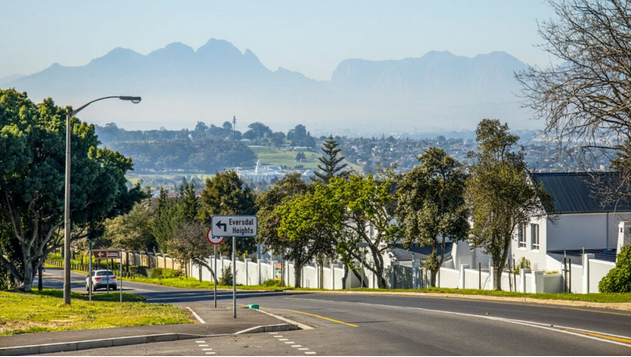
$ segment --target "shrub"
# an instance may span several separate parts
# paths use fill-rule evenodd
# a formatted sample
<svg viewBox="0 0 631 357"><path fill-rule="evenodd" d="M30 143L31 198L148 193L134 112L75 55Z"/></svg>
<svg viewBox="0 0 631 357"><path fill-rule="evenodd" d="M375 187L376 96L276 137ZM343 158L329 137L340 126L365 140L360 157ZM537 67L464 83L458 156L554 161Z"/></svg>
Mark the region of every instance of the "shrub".
<svg viewBox="0 0 631 357"><path fill-rule="evenodd" d="M175 270L167 268L155 268L151 269L151 278L158 279L179 278L182 274L182 272L178 270Z"/></svg>
<svg viewBox="0 0 631 357"><path fill-rule="evenodd" d="M220 285L229 286L233 285L233 277L231 267L231 265L228 265L227 267L223 269L222 276L219 280L218 283Z"/></svg>
<svg viewBox="0 0 631 357"><path fill-rule="evenodd" d="M599 283L598 287L601 293L631 293L631 245L627 245L622 247L619 253L618 252L616 267L610 270Z"/></svg>
<svg viewBox="0 0 631 357"><path fill-rule="evenodd" d="M281 280L270 279L265 281L263 283L264 288L265 287L281 287Z"/></svg>

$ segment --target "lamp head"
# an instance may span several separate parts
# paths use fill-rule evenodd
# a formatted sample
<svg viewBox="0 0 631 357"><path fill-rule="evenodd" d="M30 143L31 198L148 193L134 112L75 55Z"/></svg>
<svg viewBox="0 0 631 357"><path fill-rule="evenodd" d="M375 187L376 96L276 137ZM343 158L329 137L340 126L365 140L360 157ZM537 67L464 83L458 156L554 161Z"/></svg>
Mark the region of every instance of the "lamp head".
<svg viewBox="0 0 631 357"><path fill-rule="evenodd" d="M141 101L141 97L139 96L119 96L119 99L122 100L130 101L135 104L137 104Z"/></svg>

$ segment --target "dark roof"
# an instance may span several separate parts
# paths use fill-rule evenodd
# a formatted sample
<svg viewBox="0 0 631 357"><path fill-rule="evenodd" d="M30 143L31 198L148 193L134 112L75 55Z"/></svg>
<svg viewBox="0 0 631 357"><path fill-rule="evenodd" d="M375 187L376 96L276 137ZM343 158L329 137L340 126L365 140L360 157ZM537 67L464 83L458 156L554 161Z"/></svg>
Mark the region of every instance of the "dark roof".
<svg viewBox="0 0 631 357"><path fill-rule="evenodd" d="M572 264L577 265L582 265L582 258L583 250L568 250L564 251L561 250L557 251L549 251L547 255L560 262L562 262L564 256L571 260ZM603 261L616 262L616 250L589 250L585 249L583 253L590 253L595 255L595 259Z"/></svg>
<svg viewBox="0 0 631 357"><path fill-rule="evenodd" d="M419 247L415 246L408 249L403 249L400 245L396 245L396 247L390 249L397 261L412 261L414 258L422 260L422 261L426 259L429 254L431 254L432 248L428 246L424 247ZM446 243L445 248L445 261L451 259L452 243ZM441 247L442 246L438 245L437 254L439 257L441 254Z"/></svg>
<svg viewBox="0 0 631 357"><path fill-rule="evenodd" d="M536 173L531 176L536 183L543 183L544 188L554 199L554 205L555 213L590 213L631 211L631 202L627 201L614 203L608 203L604 205L602 199L600 199L594 189L596 182L604 184L616 179L615 173L597 173L580 172L576 173Z"/></svg>

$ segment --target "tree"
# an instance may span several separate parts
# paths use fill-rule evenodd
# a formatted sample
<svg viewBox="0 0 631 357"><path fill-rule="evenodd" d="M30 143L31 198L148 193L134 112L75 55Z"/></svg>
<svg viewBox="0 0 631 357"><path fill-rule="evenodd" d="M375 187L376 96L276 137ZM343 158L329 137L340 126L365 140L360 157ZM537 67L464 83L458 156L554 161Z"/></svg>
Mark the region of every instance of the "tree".
<svg viewBox="0 0 631 357"><path fill-rule="evenodd" d="M287 135L287 139L291 141L291 146L300 146L312 148L315 147L315 141L307 131L305 125L298 124L294 129L290 129Z"/></svg>
<svg viewBox="0 0 631 357"><path fill-rule="evenodd" d="M170 254L180 261L187 263L191 261L196 265L208 269L214 280L215 276L215 272L207 260L213 251L212 245L207 242L206 235L206 229L203 223L198 221L180 221L177 224L170 242L171 249Z"/></svg>
<svg viewBox="0 0 631 357"><path fill-rule="evenodd" d="M399 236L400 231L394 221L396 202L394 183L390 177L382 182L369 175L365 177L351 174L348 180L337 177L332 178L328 188L332 193L329 197L334 201L329 204L339 209L337 215L341 229L337 239L337 251L347 265L354 269L354 260L364 261L362 246L367 248L372 260L372 264L367 264L366 268L373 272L377 277L377 283L380 288L386 288L383 256L393 246Z"/></svg>
<svg viewBox="0 0 631 357"><path fill-rule="evenodd" d="M0 253L0 265L12 274L17 286L27 291L31 290L34 276L49 252L62 245L63 237L61 230L63 225L65 141L66 108L57 107L50 98L38 105L30 101L25 94L3 89L0 93L0 171L0 226L5 228L0 239L2 246L11 249ZM138 185L128 190L125 173L133 168L131 160L115 152L97 147L98 139L94 133L94 127L81 122L76 118L72 118L72 181L70 206L73 226L70 239L75 240L86 236L87 230L94 231L100 230L105 220L130 211L135 203L140 201L145 195Z"/></svg>
<svg viewBox="0 0 631 357"><path fill-rule="evenodd" d="M626 245L621 248L617 256L616 266L607 273L599 283L598 288L601 293L631 293L631 245Z"/></svg>
<svg viewBox="0 0 631 357"><path fill-rule="evenodd" d="M470 176L466 179L465 198L472 218L471 240L475 246L484 248L484 251L492 257L495 290L501 290L501 277L508 256L511 239L517 226L529 222L531 216L539 216L552 211L552 200L541 184L536 186L529 179L525 164L523 151L513 152L512 148L520 137L510 134L507 124L500 124L499 120L484 119L478 125L476 132L476 139L478 143L478 152L468 154L473 163L469 168Z"/></svg>
<svg viewBox="0 0 631 357"><path fill-rule="evenodd" d="M201 194L202 210L199 216L203 222L210 222L212 215L252 215L256 214L255 203L256 196L250 187L245 183L241 179L235 171L225 171L216 174L213 178L206 179L206 186ZM237 240L237 252L242 253L254 251L255 247L254 239L250 238L241 238ZM231 251L228 241L220 245L218 248L225 252Z"/></svg>
<svg viewBox="0 0 631 357"><path fill-rule="evenodd" d="M621 195L631 198L631 108L628 104L631 98L631 64L629 57L631 50L631 22L629 18L629 2L625 0L564 0L550 3L559 19L543 22L539 27L539 32L545 42L542 48L555 57L563 61L561 65L544 68L532 67L516 75L521 84L523 95L527 105L533 109L537 117L546 121L544 133L561 143L575 141L582 145L581 155L587 163L602 153L610 158L612 168L620 173L622 184L615 187L608 187L611 199L619 199Z"/></svg>
<svg viewBox="0 0 631 357"><path fill-rule="evenodd" d="M339 165L345 158L344 156L337 156L341 150L338 146L338 144L331 135L323 144L322 150L324 155L318 159L322 164L317 166L322 172L315 171L314 174L317 176L311 178L314 182L319 180L327 184L335 176L339 176L343 178L348 178L350 171L341 171L348 166L346 163Z"/></svg>
<svg viewBox="0 0 631 357"><path fill-rule="evenodd" d="M421 163L405 175L399 184L399 199L397 209L398 216L405 229L405 235L404 244L409 247L414 244L431 247L432 251L425 261L425 266L431 273L430 285L435 287L437 274L444 261L446 241L449 237L453 242L466 239L469 227L464 198L464 193L466 176L460 163L447 154L440 148L431 147L417 159ZM437 256L439 243L441 248L439 257Z"/></svg>
<svg viewBox="0 0 631 357"><path fill-rule="evenodd" d="M168 190L161 186L159 190L159 195L156 209L154 211L154 216L152 228L152 232L159 250L162 252L168 252L169 250L168 243L175 229L176 225L177 207L175 202L169 199L168 194Z"/></svg>
<svg viewBox="0 0 631 357"><path fill-rule="evenodd" d="M150 206L150 200L146 199L141 202L136 204L132 210L128 213L111 219L106 220L104 238L110 242L109 246L129 250L151 251L156 245L156 240L152 233L153 219L153 211Z"/></svg>
<svg viewBox="0 0 631 357"><path fill-rule="evenodd" d="M281 219L277 232L279 237L286 237L286 245L287 249L285 253L286 258L294 261L295 287L301 287L301 271L304 265L319 255L328 256L333 256L335 252L335 245L337 236L341 228L340 208L331 195L332 191L322 184L317 183L313 192L308 192L292 200L286 202L276 209L275 213Z"/></svg>

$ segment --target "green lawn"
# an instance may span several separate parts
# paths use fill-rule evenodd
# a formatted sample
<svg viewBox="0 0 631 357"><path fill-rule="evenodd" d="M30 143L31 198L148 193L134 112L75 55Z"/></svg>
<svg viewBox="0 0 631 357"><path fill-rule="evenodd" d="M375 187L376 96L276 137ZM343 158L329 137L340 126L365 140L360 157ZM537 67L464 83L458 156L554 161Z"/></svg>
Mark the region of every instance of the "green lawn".
<svg viewBox="0 0 631 357"><path fill-rule="evenodd" d="M315 169L320 162L318 158L322 156L321 153L306 151L304 153L307 159L305 162L296 162L295 159L298 152L287 149L278 149L267 147L252 146L250 147L261 161L261 165L266 166L270 165L279 166L285 166L290 169L295 167L297 165L303 165L303 169Z"/></svg>
<svg viewBox="0 0 631 357"><path fill-rule="evenodd" d="M93 294L93 301L84 300L86 294L72 293L72 300L70 305L63 304L62 291L58 290L45 289L41 292L34 291L29 293L0 291L0 335L9 335L25 333L66 330L93 329L98 328L132 326L178 324L193 323L188 312L181 308L164 304L151 304L140 302L123 302L97 301L103 299L119 299L119 294ZM131 294L124 294L129 299Z"/></svg>

